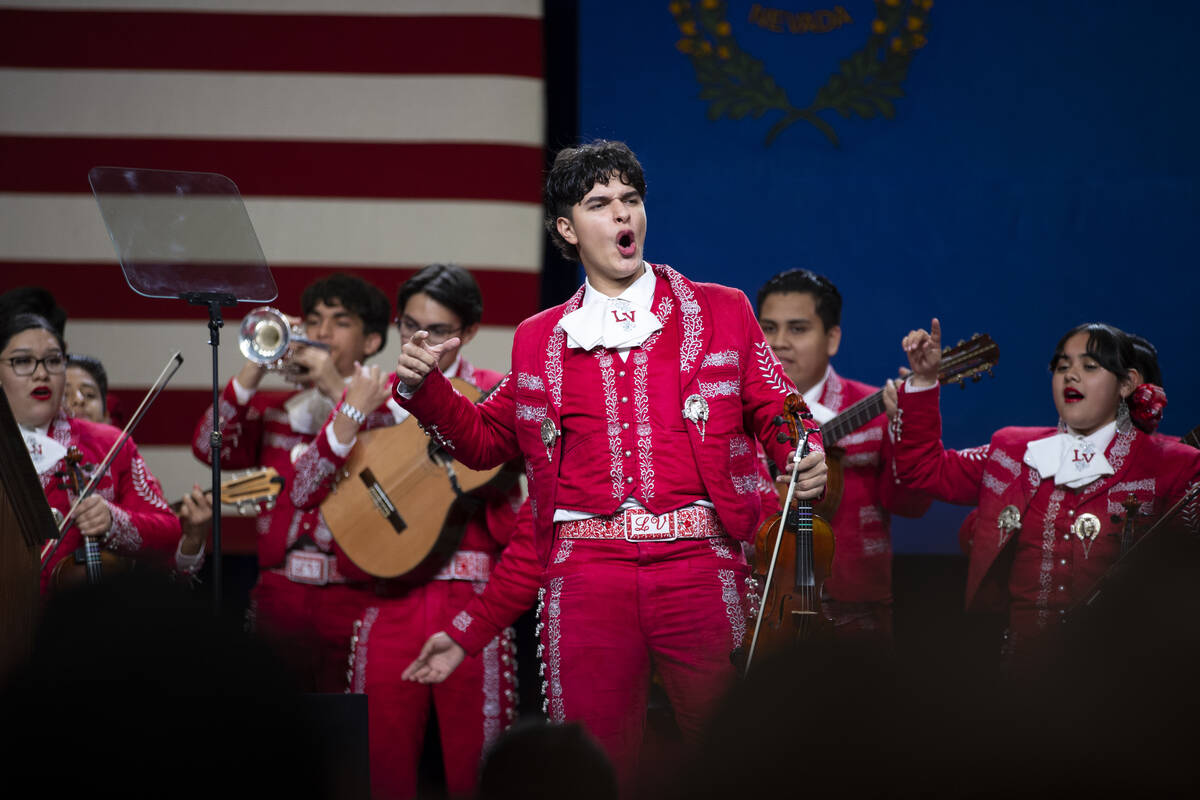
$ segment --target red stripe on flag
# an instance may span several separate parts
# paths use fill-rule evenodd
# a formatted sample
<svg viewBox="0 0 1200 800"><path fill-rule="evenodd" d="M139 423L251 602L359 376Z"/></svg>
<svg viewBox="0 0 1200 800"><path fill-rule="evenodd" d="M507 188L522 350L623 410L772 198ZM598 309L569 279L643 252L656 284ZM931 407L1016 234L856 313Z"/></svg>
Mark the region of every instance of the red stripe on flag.
<svg viewBox="0 0 1200 800"><path fill-rule="evenodd" d="M0 192L89 192L87 173L94 166L115 166L222 173L234 180L243 196L460 199L540 203L543 154L541 147L494 144L411 143L62 137L0 136Z"/></svg>
<svg viewBox="0 0 1200 800"><path fill-rule="evenodd" d="M129 288L117 264L95 264L0 261L0 288L35 285L47 288L71 317L122 320L207 320L207 310L199 306L190 306L179 300L149 299L136 294ZM483 325L514 326L539 310L541 273L477 269L471 272L479 284L484 301ZM357 275L383 290L393 303L400 285L422 267L398 266L391 268L322 267L272 265L272 274L279 290L279 298L273 303L287 313L298 314L301 294L308 285L335 272ZM224 312L227 318L239 318L251 308L243 303Z"/></svg>
<svg viewBox="0 0 1200 800"><path fill-rule="evenodd" d="M190 445L195 427L200 418L210 409L212 401L211 389L168 389L164 390L146 412L132 436L139 447L150 445ZM109 389L110 403L115 401L117 412L127 419L140 404L145 396L146 388Z"/></svg>
<svg viewBox="0 0 1200 800"><path fill-rule="evenodd" d="M0 9L0 65L10 67L401 74L504 75L541 78L543 70L541 20L536 18L469 16L391 16L168 12L52 11Z"/></svg>

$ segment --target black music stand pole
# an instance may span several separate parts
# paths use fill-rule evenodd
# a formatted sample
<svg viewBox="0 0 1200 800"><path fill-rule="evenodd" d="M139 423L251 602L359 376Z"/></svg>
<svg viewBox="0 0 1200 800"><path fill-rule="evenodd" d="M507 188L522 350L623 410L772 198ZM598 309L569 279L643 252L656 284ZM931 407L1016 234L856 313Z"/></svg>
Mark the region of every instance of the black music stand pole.
<svg viewBox="0 0 1200 800"><path fill-rule="evenodd" d="M222 522L221 485L221 470L220 466L222 439L219 410L220 396L220 375L218 365L220 330L223 325L221 308L236 306L237 298L233 294L216 292L188 292L179 296L189 304L207 306L209 314L208 326L210 334L209 343L212 356L212 430L210 436L212 471L213 514L212 521L212 602L214 615L219 615L221 610L222 552L221 526Z"/></svg>

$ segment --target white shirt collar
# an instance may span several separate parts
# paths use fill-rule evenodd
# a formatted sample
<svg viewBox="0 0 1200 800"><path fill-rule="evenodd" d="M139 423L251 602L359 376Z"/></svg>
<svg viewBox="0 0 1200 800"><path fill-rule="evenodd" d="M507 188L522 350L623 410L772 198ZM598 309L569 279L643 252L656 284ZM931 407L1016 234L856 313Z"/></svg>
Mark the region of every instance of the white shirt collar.
<svg viewBox="0 0 1200 800"><path fill-rule="evenodd" d="M827 365L826 370L820 381L803 394L803 398L818 424L823 424L836 417L836 412L826 407L820 403L820 399L823 395L831 370L831 365Z"/></svg>
<svg viewBox="0 0 1200 800"><path fill-rule="evenodd" d="M812 405L819 402L822 396L830 374L831 366L827 364L827 368L821 379L810 389L803 393L803 397L807 404Z"/></svg>
<svg viewBox="0 0 1200 800"><path fill-rule="evenodd" d="M643 260L643 273L638 279L621 293L618 298L626 300L640 308L650 309L653 302L657 279L652 269ZM582 300L581 307L600 302L605 302L611 298L592 286L589 280L585 280L584 296Z"/></svg>

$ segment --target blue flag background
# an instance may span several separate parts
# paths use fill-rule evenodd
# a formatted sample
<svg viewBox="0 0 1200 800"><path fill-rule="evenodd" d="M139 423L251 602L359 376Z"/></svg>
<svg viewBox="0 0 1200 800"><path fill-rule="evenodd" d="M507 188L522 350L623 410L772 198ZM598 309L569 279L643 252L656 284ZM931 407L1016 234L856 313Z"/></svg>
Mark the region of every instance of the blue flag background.
<svg viewBox="0 0 1200 800"><path fill-rule="evenodd" d="M920 2L717 2L617 4L580 0L580 137L625 139L640 157L648 173L648 260L669 263L693 278L735 285L751 296L772 273L803 266L832 277L845 298L842 349L833 362L841 374L878 385L905 362L898 343L905 332L940 316L947 344L985 330L1001 345L1001 359L993 380L943 392L944 438L950 448L982 444L1002 425L1055 423L1047 362L1060 335L1078 322L1101 320L1144 335L1158 346L1170 402L1162 431L1179 435L1200 424L1200 386L1195 355L1197 180L1195 57L1200 8L1189 2L938 2L928 9ZM895 523L897 552L952 552L965 509L937 506L922 520ZM765 141L790 108L817 117L817 124L800 117ZM883 76L892 87L853 93L864 76ZM838 98L849 119L832 107L813 111L814 100ZM740 70L740 82L728 83L731 68Z"/></svg>

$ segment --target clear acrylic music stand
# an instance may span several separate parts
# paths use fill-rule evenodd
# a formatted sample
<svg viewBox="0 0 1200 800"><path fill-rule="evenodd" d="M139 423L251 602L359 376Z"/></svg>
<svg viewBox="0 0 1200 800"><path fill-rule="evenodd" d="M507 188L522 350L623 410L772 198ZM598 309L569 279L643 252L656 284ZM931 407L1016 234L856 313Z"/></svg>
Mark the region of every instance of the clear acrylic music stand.
<svg viewBox="0 0 1200 800"><path fill-rule="evenodd" d="M208 308L212 359L213 429L211 436L213 501L212 540L213 612L219 613L221 605L221 536L219 383L218 360L219 331L223 324L221 308L241 302L268 303L277 297L277 288L236 185L226 176L211 173L108 167L91 168L88 179L127 282L132 290L146 297L178 299Z"/></svg>

